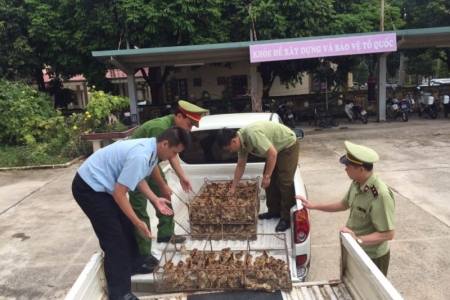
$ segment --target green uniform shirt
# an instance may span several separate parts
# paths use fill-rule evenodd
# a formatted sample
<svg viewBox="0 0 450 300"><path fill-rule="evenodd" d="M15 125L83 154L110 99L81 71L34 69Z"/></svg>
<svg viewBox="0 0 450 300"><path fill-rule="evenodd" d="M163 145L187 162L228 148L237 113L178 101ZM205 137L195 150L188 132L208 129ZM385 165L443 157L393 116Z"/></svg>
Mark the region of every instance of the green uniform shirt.
<svg viewBox="0 0 450 300"><path fill-rule="evenodd" d="M237 133L241 142L241 149L238 153L239 158L246 156L250 153L259 157L267 157L266 152L272 144L278 153L288 148L295 144L297 139L295 133L289 128L283 124L270 121L258 121L241 128Z"/></svg>
<svg viewBox="0 0 450 300"><path fill-rule="evenodd" d="M174 116L175 115L171 114L160 118L153 119L144 123L135 130L130 139L157 137L163 132L171 127L175 126Z"/></svg>
<svg viewBox="0 0 450 300"><path fill-rule="evenodd" d="M346 225L349 229L353 230L356 236L362 236L370 234L374 232L380 232L394 230L395 208L395 203L393 195L391 191L385 183L380 180L376 174L372 173L361 189L357 182L353 182L343 200L343 203L350 207L350 215ZM377 258L386 254L389 249L389 243L387 241L374 245L360 245L370 258Z"/></svg>

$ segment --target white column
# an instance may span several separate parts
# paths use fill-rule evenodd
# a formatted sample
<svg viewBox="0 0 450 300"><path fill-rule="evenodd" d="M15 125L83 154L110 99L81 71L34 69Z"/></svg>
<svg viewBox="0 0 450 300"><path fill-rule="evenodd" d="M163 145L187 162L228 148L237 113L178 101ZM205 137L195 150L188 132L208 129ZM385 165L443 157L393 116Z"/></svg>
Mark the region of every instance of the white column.
<svg viewBox="0 0 450 300"><path fill-rule="evenodd" d="M88 99L88 94L87 85L85 81L83 84L83 86L84 104L85 108L88 103L89 97Z"/></svg>
<svg viewBox="0 0 450 300"><path fill-rule="evenodd" d="M378 93L377 101L378 105L378 116L377 121L379 122L386 121L386 69L387 71L386 64L386 58L390 53L391 52L387 53L382 53L382 54L378 56L378 83L377 81Z"/></svg>
<svg viewBox="0 0 450 300"><path fill-rule="evenodd" d="M76 85L76 94L78 106L78 108L80 108L84 109L85 107L83 98L83 94L80 88L80 85Z"/></svg>
<svg viewBox="0 0 450 300"><path fill-rule="evenodd" d="M257 65L255 64L250 64L250 83L251 89L252 107L252 111L257 111L262 110L262 103L258 103L260 104L256 106L254 102L261 102L261 98L259 94L258 84L257 75ZM256 99L252 98L256 96Z"/></svg>
<svg viewBox="0 0 450 300"><path fill-rule="evenodd" d="M137 101L137 95L135 77L134 73L130 74L127 74L128 92L130 100L130 111L131 115L132 123L133 126L138 125L140 124L139 115L139 111Z"/></svg>

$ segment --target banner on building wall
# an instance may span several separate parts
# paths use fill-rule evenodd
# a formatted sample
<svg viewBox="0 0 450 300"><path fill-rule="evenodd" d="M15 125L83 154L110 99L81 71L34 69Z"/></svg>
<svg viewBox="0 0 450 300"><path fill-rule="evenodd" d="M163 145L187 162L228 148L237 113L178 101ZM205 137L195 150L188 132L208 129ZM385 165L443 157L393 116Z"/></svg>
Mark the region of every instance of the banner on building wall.
<svg viewBox="0 0 450 300"><path fill-rule="evenodd" d="M250 45L250 62L253 63L274 61L323 57L349 55L367 54L371 53L392 52L397 50L397 42L395 33L387 33L385 34L363 35L361 36L334 38L292 42L274 43L254 45Z"/></svg>

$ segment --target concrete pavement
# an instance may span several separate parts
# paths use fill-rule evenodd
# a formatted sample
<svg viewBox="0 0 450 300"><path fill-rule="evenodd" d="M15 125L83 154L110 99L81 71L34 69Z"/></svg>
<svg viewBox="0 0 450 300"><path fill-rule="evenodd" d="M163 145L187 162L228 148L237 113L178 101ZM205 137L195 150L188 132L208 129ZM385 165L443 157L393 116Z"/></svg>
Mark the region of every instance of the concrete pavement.
<svg viewBox="0 0 450 300"><path fill-rule="evenodd" d="M380 153L380 162L376 164L375 170L394 191L396 202L396 235L391 247L391 266L388 277L406 299L450 299L450 291L445 288L450 280L448 250L450 246L450 207L448 197L450 190L449 170L450 119L425 120L413 115L409 122L396 121L377 124L371 118L368 124L348 124L346 120L340 120L342 129L335 128L316 131L315 127L305 124L298 126L304 129L306 137L301 144L300 162L302 167L302 174L311 200L321 202L341 198L350 184L343 167L337 160L345 152L343 142L346 139L372 147ZM0 172L0 299L63 299L92 254L99 249L98 242L87 219L72 198L70 186L79 164L63 169ZM349 212L331 214L312 211L312 259L309 280L320 280L339 278L339 228L345 224Z"/></svg>

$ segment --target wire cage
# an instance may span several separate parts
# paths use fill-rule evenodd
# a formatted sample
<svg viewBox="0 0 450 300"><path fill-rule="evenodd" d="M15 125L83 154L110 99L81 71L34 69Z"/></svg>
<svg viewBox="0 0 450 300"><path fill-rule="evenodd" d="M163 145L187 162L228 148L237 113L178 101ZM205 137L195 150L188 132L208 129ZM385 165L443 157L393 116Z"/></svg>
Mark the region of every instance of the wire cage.
<svg viewBox="0 0 450 300"><path fill-rule="evenodd" d="M217 290L262 290L270 292L277 290L292 291L292 284L289 267L289 260L285 234L279 234L257 234L245 240L236 240L231 236L225 241L216 239L214 235L188 235L183 243L168 243L162 254L159 264L154 272L156 292L210 291Z"/></svg>
<svg viewBox="0 0 450 300"><path fill-rule="evenodd" d="M195 224L190 221L191 233L195 235L201 234L209 234L213 235L217 239L222 239L224 240L228 238L237 239L243 239L254 238L257 231L257 219L251 224Z"/></svg>
<svg viewBox="0 0 450 300"><path fill-rule="evenodd" d="M189 218L191 224L198 225L202 224L206 225L237 224L254 224L257 219L260 205L258 196L259 190L258 185L259 177L240 181L233 196L226 196L233 182L224 180L212 181L206 178L204 183L197 194L188 202Z"/></svg>

